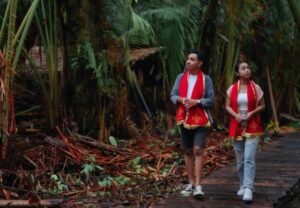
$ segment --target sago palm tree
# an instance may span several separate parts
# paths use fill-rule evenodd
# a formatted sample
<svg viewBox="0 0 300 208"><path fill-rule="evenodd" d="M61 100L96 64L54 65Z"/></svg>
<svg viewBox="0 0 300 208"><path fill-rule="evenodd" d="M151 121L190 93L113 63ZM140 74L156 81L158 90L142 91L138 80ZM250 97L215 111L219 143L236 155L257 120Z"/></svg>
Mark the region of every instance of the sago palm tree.
<svg viewBox="0 0 300 208"><path fill-rule="evenodd" d="M14 104L13 91L14 77L17 72L17 64L18 64L21 52L23 49L25 39L29 29L37 7L39 3L39 0L33 0L27 12L20 25L16 25L17 9L19 2L14 0L8 0L7 3L5 13L2 19L0 34L1 57L0 62L0 79L1 87L0 94L1 92L0 108L1 118L0 125L1 131L0 131L2 142L2 158L6 157L7 149L7 140L9 135L14 132Z"/></svg>

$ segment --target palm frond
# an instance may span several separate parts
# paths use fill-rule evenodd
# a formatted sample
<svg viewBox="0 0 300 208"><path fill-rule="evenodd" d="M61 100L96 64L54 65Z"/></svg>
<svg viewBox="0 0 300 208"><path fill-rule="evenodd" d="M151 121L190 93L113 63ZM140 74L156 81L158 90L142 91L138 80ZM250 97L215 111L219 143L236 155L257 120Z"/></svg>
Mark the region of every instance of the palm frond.
<svg viewBox="0 0 300 208"><path fill-rule="evenodd" d="M173 7L167 6L165 7L151 9L141 12L141 16L142 16L150 22L154 29L158 33L156 33L159 44L165 46L164 54L167 61L167 67L169 78L172 82L175 80L177 74L181 71L183 64L185 58L184 53L188 45L189 46L193 46L196 38L196 22L195 18L191 18L185 7Z"/></svg>

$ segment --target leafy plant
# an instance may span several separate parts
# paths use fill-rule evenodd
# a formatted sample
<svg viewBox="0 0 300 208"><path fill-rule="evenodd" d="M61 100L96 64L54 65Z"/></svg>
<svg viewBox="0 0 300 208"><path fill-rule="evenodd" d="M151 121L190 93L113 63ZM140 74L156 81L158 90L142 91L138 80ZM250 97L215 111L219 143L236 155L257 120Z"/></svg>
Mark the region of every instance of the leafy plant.
<svg viewBox="0 0 300 208"><path fill-rule="evenodd" d="M59 25L58 18L57 14L59 9L57 5L57 0L48 0L46 1L41 1L40 9L35 15L36 24L38 29L40 41L40 46L44 51L46 57L46 61L48 70L48 75L46 80L41 79L39 72L36 71L35 73L43 90L44 98L46 102L45 105L45 109L47 110L47 114L50 129L54 129L58 124L60 119L62 106L60 105L61 93L62 86L59 81L59 70L58 66L59 58L59 50L61 49Z"/></svg>
<svg viewBox="0 0 300 208"><path fill-rule="evenodd" d="M103 169L102 167L96 164L96 162L95 155L88 155L86 159L87 163L83 164L82 167L83 168L80 173L81 173L85 174L86 178L86 181L88 181L90 177L94 172L95 174L97 170L98 170L102 171Z"/></svg>
<svg viewBox="0 0 300 208"><path fill-rule="evenodd" d="M0 79L1 87L0 94L1 100L0 107L1 120L0 133L2 141L2 158L6 157L8 140L7 139L10 134L15 132L14 103L13 89L14 83L14 77L16 73L22 49L23 49L25 40L32 22L32 20L37 10L39 4L39 0L32 0L30 6L26 13L19 26L16 21L17 17L17 9L19 1L12 0L8 0L6 6L5 13L1 21L0 36Z"/></svg>
<svg viewBox="0 0 300 208"><path fill-rule="evenodd" d="M76 101L77 105L75 105L75 112L78 116L78 122L81 123L86 119L82 112L81 105L84 107L83 111L87 111L88 105L92 105L91 108L95 107L93 103L97 103L98 121L99 133L98 137L100 142L107 142L105 131L107 123L106 115L108 114L107 109L107 104L110 99L114 99L115 95L117 92L116 87L116 83L110 73L108 64L104 53L96 53L92 46L90 42L86 42L78 46L76 54L71 56L71 63L70 65L73 71L74 75L74 82ZM92 99L89 102L79 105L82 101L82 96L86 96L86 92L90 94L88 99ZM91 87L94 80L96 80L97 86L95 85L96 91L92 90ZM95 121L90 121L91 125ZM92 112L90 117L94 116ZM87 72L91 72L92 76Z"/></svg>
<svg viewBox="0 0 300 208"><path fill-rule="evenodd" d="M128 163L128 165L134 169L136 173L141 173L143 169L141 163L140 165L141 161L141 157L139 156L135 157L132 161L131 159Z"/></svg>
<svg viewBox="0 0 300 208"><path fill-rule="evenodd" d="M276 132L280 129L278 129L279 125L279 123L274 121L270 121L267 125L266 129L268 130L272 130L272 131Z"/></svg>
<svg viewBox="0 0 300 208"><path fill-rule="evenodd" d="M52 187L50 188L50 192L55 193L53 194L58 194L66 190L68 190L68 187L61 178L61 177L55 174L52 174L51 177Z"/></svg>
<svg viewBox="0 0 300 208"><path fill-rule="evenodd" d="M131 180L130 179L130 178L123 176L118 176L114 177L110 176L106 176L103 180L98 181L98 185L102 187L109 187L113 185L117 186L120 185L125 185L129 184Z"/></svg>

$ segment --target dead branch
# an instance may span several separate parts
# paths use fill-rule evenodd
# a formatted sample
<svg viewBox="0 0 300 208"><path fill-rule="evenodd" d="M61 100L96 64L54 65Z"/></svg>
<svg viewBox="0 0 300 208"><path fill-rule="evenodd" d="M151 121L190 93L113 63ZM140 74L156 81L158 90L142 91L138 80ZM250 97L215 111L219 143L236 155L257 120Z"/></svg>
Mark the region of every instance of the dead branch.
<svg viewBox="0 0 300 208"><path fill-rule="evenodd" d="M39 207L46 207L57 206L63 203L63 199L45 199L41 200L37 203L33 204L28 202L30 201L26 200L0 200L0 207L34 207L32 206Z"/></svg>

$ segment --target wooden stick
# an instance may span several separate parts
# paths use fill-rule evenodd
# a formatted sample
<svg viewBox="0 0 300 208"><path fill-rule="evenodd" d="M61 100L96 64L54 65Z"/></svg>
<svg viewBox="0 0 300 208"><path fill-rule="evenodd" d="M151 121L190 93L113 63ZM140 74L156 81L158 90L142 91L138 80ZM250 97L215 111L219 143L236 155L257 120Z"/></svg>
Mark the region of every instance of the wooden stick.
<svg viewBox="0 0 300 208"><path fill-rule="evenodd" d="M275 127L277 131L279 128L278 120L276 111L274 98L272 89L272 85L270 75L269 68L270 67L266 66L267 77L268 87L269 91L270 101L273 117L275 122Z"/></svg>
<svg viewBox="0 0 300 208"><path fill-rule="evenodd" d="M63 201L63 199L42 199L44 200L40 200L39 203L33 204L28 202L30 201L26 200L0 200L0 207L6 206L11 207L22 207L45 206L55 206L60 205Z"/></svg>

